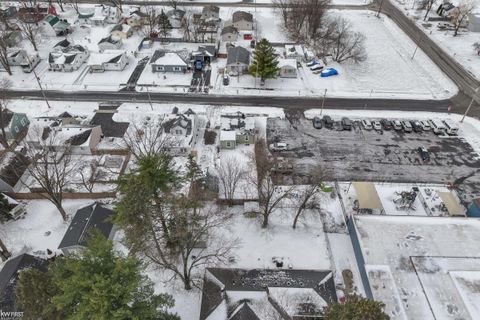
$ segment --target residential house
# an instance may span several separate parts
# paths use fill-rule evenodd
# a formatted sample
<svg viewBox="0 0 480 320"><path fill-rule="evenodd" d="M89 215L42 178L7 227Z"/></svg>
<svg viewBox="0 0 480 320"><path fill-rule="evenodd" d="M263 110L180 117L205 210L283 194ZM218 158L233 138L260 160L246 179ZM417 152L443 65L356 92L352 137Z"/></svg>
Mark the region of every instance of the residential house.
<svg viewBox="0 0 480 320"><path fill-rule="evenodd" d="M473 13L468 15L468 30L472 32L480 32L480 13Z"/></svg>
<svg viewBox="0 0 480 320"><path fill-rule="evenodd" d="M118 24L113 27L110 33L111 36L115 38L124 39L126 39L130 37L133 33L133 29L127 24L125 24L121 23L123 24Z"/></svg>
<svg viewBox="0 0 480 320"><path fill-rule="evenodd" d="M174 10L169 10L166 14L172 27L177 29L182 27L183 21L186 13L184 10L176 9L172 9Z"/></svg>
<svg viewBox="0 0 480 320"><path fill-rule="evenodd" d="M13 112L7 109L3 109L2 111L3 118L3 122L2 124L5 131L6 139L9 140L16 140L22 138L27 131L30 124L30 121L25 113L19 113Z"/></svg>
<svg viewBox="0 0 480 320"><path fill-rule="evenodd" d="M188 65L179 55L178 53L174 52L168 52L161 50L156 50L151 58L149 63L151 66L153 72L181 72L185 73L187 71Z"/></svg>
<svg viewBox="0 0 480 320"><path fill-rule="evenodd" d="M235 149L236 145L236 135L235 131L233 131L221 130L219 140L220 138L220 148L223 149Z"/></svg>
<svg viewBox="0 0 480 320"><path fill-rule="evenodd" d="M129 122L118 122L113 120L114 113L108 112L109 113L101 112L96 112L89 124L95 126L100 126L102 131L103 136L107 138L114 138L122 139L124 136L129 126ZM99 104L99 110L112 110L117 109L120 105L120 103L112 102L104 102Z"/></svg>
<svg viewBox="0 0 480 320"><path fill-rule="evenodd" d="M122 38L112 37L112 35L108 35L110 36L101 39L98 44L99 51L112 50L116 50L121 48L123 43L123 42Z"/></svg>
<svg viewBox="0 0 480 320"><path fill-rule="evenodd" d="M102 136L102 131L100 126L85 125L79 124L63 124L59 126L47 127L44 131L44 135L45 139L51 134L55 135L51 142L51 146L59 150L65 149L68 145L70 147L72 154L92 154L101 140Z"/></svg>
<svg viewBox="0 0 480 320"><path fill-rule="evenodd" d="M149 18L149 14L143 12L138 9L134 10L136 11L131 12L129 17L126 19L126 23L133 28L139 28L143 26L148 24Z"/></svg>
<svg viewBox="0 0 480 320"><path fill-rule="evenodd" d="M3 40L7 46L7 47L11 48L17 46L17 44L23 40L23 36L21 31L17 30L10 31L4 30L2 30L2 34Z"/></svg>
<svg viewBox="0 0 480 320"><path fill-rule="evenodd" d="M114 216L114 211L94 202L93 204L89 205L78 210L72 220L58 248L66 255L68 255L77 252L85 247L92 231L97 231L107 239L112 239L115 232L115 226L108 220Z"/></svg>
<svg viewBox="0 0 480 320"><path fill-rule="evenodd" d="M215 60L217 52L216 47L212 45L207 45L205 46L199 46L197 50L193 52L191 56L193 61L197 61L199 60L205 62L205 63L209 63Z"/></svg>
<svg viewBox="0 0 480 320"><path fill-rule="evenodd" d="M232 47L228 48L227 55L226 72L231 75L241 75L247 72L250 61L250 52L246 49L240 46Z"/></svg>
<svg viewBox="0 0 480 320"><path fill-rule="evenodd" d="M128 58L125 51L119 50L106 50L101 53L93 53L91 54L88 62L88 66L91 72L119 71L123 71L128 63Z"/></svg>
<svg viewBox="0 0 480 320"><path fill-rule="evenodd" d="M337 297L333 273L329 270L264 269L244 269L206 268L202 292L200 315L200 320L214 319L253 320L265 319L265 315L274 319L323 319L323 308L332 303L337 303Z"/></svg>
<svg viewBox="0 0 480 320"><path fill-rule="evenodd" d="M41 21L47 15L48 9L49 8L37 6L31 7L23 7L23 6L18 9L17 16L21 21L28 23L37 23Z"/></svg>
<svg viewBox="0 0 480 320"><path fill-rule="evenodd" d="M77 17L77 20L80 25L91 24L92 24L92 22L91 20L95 14L95 12L90 12L88 13L79 13Z"/></svg>
<svg viewBox="0 0 480 320"><path fill-rule="evenodd" d="M171 139L170 152L175 155L180 155L184 156L190 154L193 143L193 137L196 132L196 128L197 118L196 114L192 112L193 113L173 114L167 115L167 117L163 124L164 128L164 133L168 135Z"/></svg>
<svg viewBox="0 0 480 320"><path fill-rule="evenodd" d="M288 59L294 59L299 62L305 61L305 53L303 47L300 45L285 45L285 58Z"/></svg>
<svg viewBox="0 0 480 320"><path fill-rule="evenodd" d="M66 20L61 20L56 16L48 14L40 23L41 28L42 26L43 34L44 34L51 37L58 36L62 36L68 34L70 25Z"/></svg>
<svg viewBox="0 0 480 320"><path fill-rule="evenodd" d="M11 19L15 17L17 14L17 8L14 6L7 6L9 7L1 8L0 9L0 19L5 20Z"/></svg>
<svg viewBox="0 0 480 320"><path fill-rule="evenodd" d="M237 11L233 13L232 18L232 25L239 30L253 30L253 15L250 13L242 11Z"/></svg>
<svg viewBox="0 0 480 320"><path fill-rule="evenodd" d="M456 6L450 2L446 1L442 1L444 2L440 4L436 11L439 16L446 17L446 18L450 17L455 10L456 8Z"/></svg>
<svg viewBox="0 0 480 320"><path fill-rule="evenodd" d="M204 20L208 21L209 20L219 20L219 12L220 8L218 6L212 5L207 5L203 7L202 12L201 18Z"/></svg>
<svg viewBox="0 0 480 320"><path fill-rule="evenodd" d="M23 183L21 180L22 177L27 170L28 160L22 153L9 151L4 153L0 157L0 192L14 192L18 190L23 187Z"/></svg>
<svg viewBox="0 0 480 320"><path fill-rule="evenodd" d="M221 32L222 41L227 42L232 42L237 41L239 32L238 33L238 29L232 25L228 25L223 28Z"/></svg>
<svg viewBox="0 0 480 320"><path fill-rule="evenodd" d="M94 25L104 25L105 23L110 24L118 24L121 18L121 12L119 8L115 6L103 5L96 5L95 8L93 17L90 18L91 23Z"/></svg>
<svg viewBox="0 0 480 320"><path fill-rule="evenodd" d="M36 269L44 272L47 271L48 261L42 258L25 253L11 258L5 263L5 264L0 272L0 310L5 314L10 313L21 312L21 308L17 304L15 291L21 272L27 269Z"/></svg>
<svg viewBox="0 0 480 320"><path fill-rule="evenodd" d="M278 59L279 75L282 78L297 78L297 60L295 59Z"/></svg>
<svg viewBox="0 0 480 320"><path fill-rule="evenodd" d="M69 47L72 45L67 39L64 39L53 46L54 50L59 51L60 51Z"/></svg>
<svg viewBox="0 0 480 320"><path fill-rule="evenodd" d="M71 45L65 48L55 48L49 55L48 61L49 65L49 70L54 71L71 72L80 68L88 59L90 54L87 48L79 45Z"/></svg>

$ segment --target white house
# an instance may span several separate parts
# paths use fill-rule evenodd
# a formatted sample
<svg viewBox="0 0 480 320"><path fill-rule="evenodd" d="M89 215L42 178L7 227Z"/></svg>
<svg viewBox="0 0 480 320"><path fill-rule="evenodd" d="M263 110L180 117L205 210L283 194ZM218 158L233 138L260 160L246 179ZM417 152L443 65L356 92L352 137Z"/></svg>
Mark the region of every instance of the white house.
<svg viewBox="0 0 480 320"><path fill-rule="evenodd" d="M88 65L90 72L120 71L124 70L124 69L128 63L128 58L125 51L119 50L106 50L101 53L92 53L89 58Z"/></svg>
<svg viewBox="0 0 480 320"><path fill-rule="evenodd" d="M164 130L165 134L169 135L171 143L169 147L172 154L177 155L188 155L191 151L193 143L193 137L196 132L197 119L197 115L193 111L188 113L180 114L176 114L168 115L169 119L164 122Z"/></svg>
<svg viewBox="0 0 480 320"><path fill-rule="evenodd" d="M250 13L242 11L237 11L233 13L232 20L232 25L239 30L253 30L253 15Z"/></svg>
<svg viewBox="0 0 480 320"><path fill-rule="evenodd" d="M7 53L7 59L9 66L13 67L14 66L20 66L23 72L29 73L37 66L40 61L40 57L39 57L38 53L27 53L27 51L23 49L8 49L6 53ZM0 64L0 70L4 70L4 66Z"/></svg>
<svg viewBox="0 0 480 320"><path fill-rule="evenodd" d="M300 45L285 45L285 58L288 59L294 59L299 62L305 61L305 52L302 46Z"/></svg>
<svg viewBox="0 0 480 320"><path fill-rule="evenodd" d="M239 30L232 25L229 26L225 26L222 30L221 33L222 41L227 42L233 42L237 41L239 32L237 31Z"/></svg>
<svg viewBox="0 0 480 320"><path fill-rule="evenodd" d="M118 24L113 27L110 34L111 34L112 37L122 39L126 39L130 37L132 35L133 31L132 27L130 25L121 23L123 24Z"/></svg>
<svg viewBox="0 0 480 320"><path fill-rule="evenodd" d="M279 59L278 62L279 72L279 76L282 78L297 78L297 60L293 59Z"/></svg>
<svg viewBox="0 0 480 320"><path fill-rule="evenodd" d="M114 6L102 5L96 5L95 8L94 14L90 19L91 23L95 25L104 25L105 23L114 24L118 23L120 21L121 17L121 12L119 8Z"/></svg>
<svg viewBox="0 0 480 320"><path fill-rule="evenodd" d="M70 72L79 69L88 59L90 54L87 48L79 45L74 45L60 50L56 50L52 51L49 55L48 61L49 65L49 70L53 71L57 71Z"/></svg>
<svg viewBox="0 0 480 320"><path fill-rule="evenodd" d="M52 15L48 15L39 23L42 29L42 33L45 35L52 37L57 36L61 36L67 34L69 29L70 25L66 20L61 20L56 16Z"/></svg>
<svg viewBox="0 0 480 320"><path fill-rule="evenodd" d="M219 20L219 12L220 8L218 6L212 5L207 5L203 7L201 17L202 19L207 21L210 20Z"/></svg>
<svg viewBox="0 0 480 320"><path fill-rule="evenodd" d="M121 48L123 43L122 38L112 37L112 35L108 35L110 36L101 39L98 44L98 47L100 51L111 50L116 50Z"/></svg>

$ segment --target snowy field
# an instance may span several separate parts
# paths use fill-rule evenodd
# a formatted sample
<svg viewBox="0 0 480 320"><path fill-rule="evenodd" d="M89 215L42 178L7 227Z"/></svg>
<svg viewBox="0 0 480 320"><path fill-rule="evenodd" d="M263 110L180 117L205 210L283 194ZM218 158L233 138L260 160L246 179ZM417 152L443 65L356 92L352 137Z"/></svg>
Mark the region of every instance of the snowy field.
<svg viewBox="0 0 480 320"><path fill-rule="evenodd" d="M411 58L415 49L414 43L389 19L385 17L377 18L374 12L366 11L343 11L332 11L350 20L354 29L367 35L366 46L368 57L365 62L356 64L347 62L340 64L331 61L327 66L336 68L340 75L327 78L322 78L318 75L313 74L304 64L298 70L299 78L292 79L280 78L267 80L264 90L256 89L259 85L252 76L245 75L237 79L232 78L228 87L222 86L220 78L215 84L215 92L229 94L274 95L323 96L326 90L328 97L346 97L399 98L434 99L445 99L457 93L457 88L421 50L417 50L414 59ZM281 23L277 17L276 23Z"/></svg>
<svg viewBox="0 0 480 320"><path fill-rule="evenodd" d="M478 278L480 271L480 251L477 244L480 240L480 221L460 218L425 217L356 216L355 221L370 283L374 298L386 303L386 313L394 320L420 319L424 320L439 319L457 319L474 320L479 318L477 299L480 293Z"/></svg>

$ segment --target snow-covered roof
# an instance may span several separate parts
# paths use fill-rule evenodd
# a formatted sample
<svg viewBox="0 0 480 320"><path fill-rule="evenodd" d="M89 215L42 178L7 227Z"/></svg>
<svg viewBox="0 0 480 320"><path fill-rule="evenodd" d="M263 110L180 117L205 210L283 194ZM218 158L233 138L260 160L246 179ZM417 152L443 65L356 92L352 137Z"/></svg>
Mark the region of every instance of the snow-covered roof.
<svg viewBox="0 0 480 320"><path fill-rule="evenodd" d="M279 68L286 67L291 67L296 69L297 67L297 61L294 59L278 59L278 66Z"/></svg>
<svg viewBox="0 0 480 320"><path fill-rule="evenodd" d="M124 51L120 50L105 50L104 52L100 53L91 53L89 59L88 64L89 66L94 65L100 65L104 63L113 62L111 63L116 62L121 59L121 58L125 53Z"/></svg>
<svg viewBox="0 0 480 320"><path fill-rule="evenodd" d="M150 64L162 65L181 66L187 66L187 63L180 57L178 53L174 52L167 52L160 50L156 50L150 61Z"/></svg>
<svg viewBox="0 0 480 320"><path fill-rule="evenodd" d="M286 56L295 55L304 55L304 51L302 46L300 45L285 45Z"/></svg>
<svg viewBox="0 0 480 320"><path fill-rule="evenodd" d="M235 141L236 139L236 133L235 131L231 131L221 130L220 133L220 141Z"/></svg>

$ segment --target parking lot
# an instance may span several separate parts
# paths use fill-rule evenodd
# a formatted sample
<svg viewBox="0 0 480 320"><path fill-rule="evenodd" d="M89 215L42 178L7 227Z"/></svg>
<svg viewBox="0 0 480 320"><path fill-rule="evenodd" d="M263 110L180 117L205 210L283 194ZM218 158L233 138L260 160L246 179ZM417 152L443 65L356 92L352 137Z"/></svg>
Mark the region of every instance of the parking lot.
<svg viewBox="0 0 480 320"><path fill-rule="evenodd" d="M286 119L272 118L267 121L267 139L269 144L276 142L283 142L288 144L288 151L272 152L278 156L293 160L293 171L274 176L278 183L300 183L309 176L313 166L320 164L325 172L327 180L352 181L376 181L428 183L453 183L458 186L459 195L466 200L472 195L480 193L480 157L461 137L440 137L431 132L411 133L398 132L393 130L378 132L373 130L369 131L361 129L360 121L354 121L352 131L337 131L324 128L315 130L311 121L302 117L293 117L289 115ZM423 162L419 153L418 148L423 146L429 150L430 162Z"/></svg>

